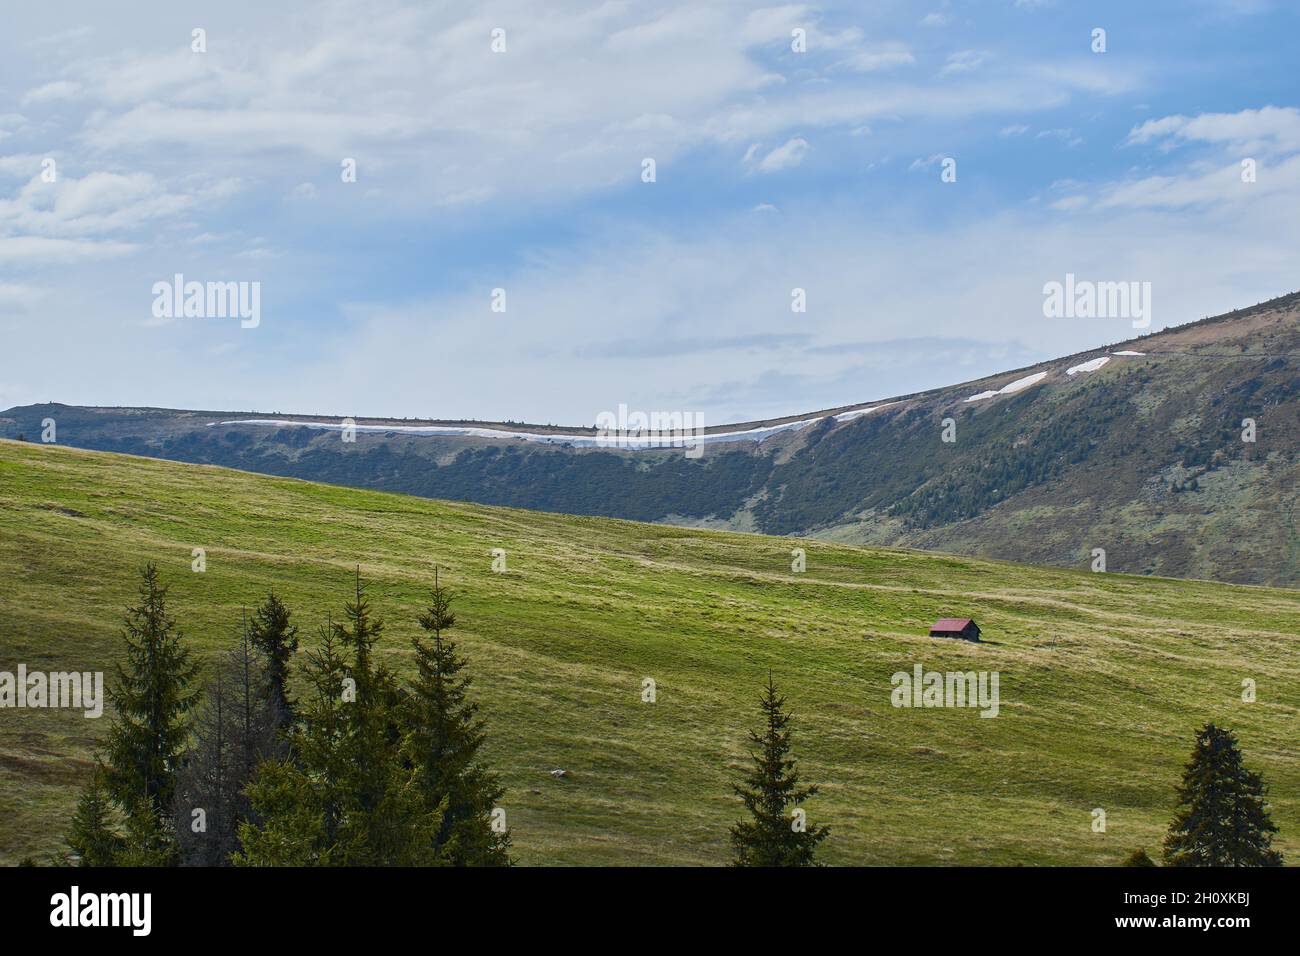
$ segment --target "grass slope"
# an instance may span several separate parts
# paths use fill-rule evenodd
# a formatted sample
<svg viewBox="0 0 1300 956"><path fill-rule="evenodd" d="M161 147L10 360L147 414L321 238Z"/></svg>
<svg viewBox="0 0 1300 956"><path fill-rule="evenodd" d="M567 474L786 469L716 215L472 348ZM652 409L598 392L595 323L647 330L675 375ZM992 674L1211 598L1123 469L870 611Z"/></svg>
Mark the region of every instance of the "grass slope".
<svg viewBox="0 0 1300 956"><path fill-rule="evenodd" d="M1300 595L1290 591L1046 569L916 552L882 550L457 504L53 446L0 442L0 670L110 669L119 652L118 625L143 561L158 561L187 640L208 657L235 641L241 609L274 588L286 598L306 636L329 610L339 613L354 564L359 563L388 626L381 649L400 670L410 666L409 639L436 563L456 590L460 634L489 723L489 755L510 789L504 800L519 860L527 864L722 863L728 859L727 827L739 810L728 784L742 764L760 684L771 667L795 714L795 752L808 779L823 789L807 806L810 821L833 826L823 858L837 864L1111 864L1139 845L1154 852L1172 812L1174 786L1197 725L1211 718L1237 730L1250 764L1268 780L1280 849L1300 861ZM0 712L0 862L56 847L107 720L90 721L66 711ZM890 675L920 662L928 669L1000 671L1002 715L982 720L974 710L892 708ZM988 644L974 645L925 637L929 622L943 614L971 614L983 625ZM807 573L791 573L790 548L808 548ZM641 680L648 675L659 685L657 703L640 702ZM492 573L490 551L507 549L509 573ZM1241 703L1242 678L1258 681L1258 702ZM193 547L207 549L207 572L189 570ZM1107 833L1091 832L1091 810L1107 811Z"/></svg>

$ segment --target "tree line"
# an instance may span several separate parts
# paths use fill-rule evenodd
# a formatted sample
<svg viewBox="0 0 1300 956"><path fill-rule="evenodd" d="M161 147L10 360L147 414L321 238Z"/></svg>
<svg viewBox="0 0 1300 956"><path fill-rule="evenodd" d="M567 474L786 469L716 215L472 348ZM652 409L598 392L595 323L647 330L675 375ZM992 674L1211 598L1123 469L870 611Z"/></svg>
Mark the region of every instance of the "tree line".
<svg viewBox="0 0 1300 956"><path fill-rule="evenodd" d="M123 632L125 652L108 695L115 712L103 750L80 798L66 840L76 863L87 866L131 865L345 866L409 865L510 866L510 832L496 804L505 791L479 755L486 735L457 646L447 633L455 624L451 593L436 581L413 642L415 677L404 683L374 655L385 625L372 609L359 571L340 620L329 619L319 630L317 646L294 662L300 641L290 611L274 593L245 621L238 644L218 661L204 685L198 683L199 668L166 606L166 587L151 563L143 569L138 603L128 608ZM307 691L301 701L290 696L290 669L296 668Z"/></svg>
<svg viewBox="0 0 1300 956"><path fill-rule="evenodd" d="M481 759L486 733L463 657L449 634L456 622L451 593L436 577L412 644L415 674L404 682L375 657L385 624L372 608L358 569L340 621L329 617L318 630L316 646L298 657L299 637L290 611L274 592L243 621L237 645L218 659L205 680L166 605L167 590L152 563L142 569L138 602L127 608L123 629L124 653L108 690L113 722L71 819L64 861L84 866L512 866L500 779ZM1166 866L1276 866L1283 861L1270 842L1277 829L1268 815L1262 778L1245 767L1235 735L1210 723L1201 729L1178 791L1179 806L1162 848ZM831 828L809 824L803 805L819 788L804 783L792 754L792 718L770 672L759 701L760 726L749 733L749 766L732 788L745 814L729 831L733 866L810 866ZM1136 850L1124 865L1154 866L1145 850ZM299 700L291 694L291 675L306 694Z"/></svg>

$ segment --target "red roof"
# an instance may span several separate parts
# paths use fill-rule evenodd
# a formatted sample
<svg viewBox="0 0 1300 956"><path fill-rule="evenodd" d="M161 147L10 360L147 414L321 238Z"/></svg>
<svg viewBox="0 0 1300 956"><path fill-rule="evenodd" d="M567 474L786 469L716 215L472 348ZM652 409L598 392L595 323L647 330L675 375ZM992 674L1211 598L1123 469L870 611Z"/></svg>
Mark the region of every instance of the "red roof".
<svg viewBox="0 0 1300 956"><path fill-rule="evenodd" d="M940 619L931 627L931 631L960 631L965 629L969 625L975 622L971 619L967 618L948 618L944 619Z"/></svg>

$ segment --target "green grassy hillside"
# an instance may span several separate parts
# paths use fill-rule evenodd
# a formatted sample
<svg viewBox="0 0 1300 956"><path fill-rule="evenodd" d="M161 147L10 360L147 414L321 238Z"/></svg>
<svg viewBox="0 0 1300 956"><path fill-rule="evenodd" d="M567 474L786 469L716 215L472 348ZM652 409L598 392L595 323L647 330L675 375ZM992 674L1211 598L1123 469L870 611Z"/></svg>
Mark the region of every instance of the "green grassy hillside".
<svg viewBox="0 0 1300 956"><path fill-rule="evenodd" d="M334 487L199 466L0 441L0 670L109 669L119 650L118 626L143 561L158 562L187 640L208 657L235 641L241 609L274 588L285 597L306 633L341 605L357 562L388 625L381 648L398 669L407 667L416 614L437 564L456 591L461 637L490 726L489 754L510 789L503 801L524 864L701 864L727 861L726 830L740 806L727 786L741 763L760 685L771 667L795 714L795 756L822 792L808 804L809 820L833 827L823 858L835 864L1111 864L1139 845L1154 852L1173 809L1173 787L1197 726L1210 718L1236 729L1250 765L1265 775L1288 862L1300 862L1300 594L1280 590L1034 568L983 560L527 512ZM63 711L0 710L0 862L55 848L106 723ZM974 710L894 709L889 676L918 663L932 670L983 670L1001 673L1001 714L984 720ZM975 616L988 643L974 645L925 637L930 621L948 613ZM790 549L807 548L807 572L792 573ZM509 572L492 573L490 550L506 549ZM207 572L190 571L193 547L207 549ZM1242 679L1257 681L1258 702L1241 703ZM644 677L657 681L657 703L640 702ZM1107 810L1107 833L1091 832L1092 809Z"/></svg>

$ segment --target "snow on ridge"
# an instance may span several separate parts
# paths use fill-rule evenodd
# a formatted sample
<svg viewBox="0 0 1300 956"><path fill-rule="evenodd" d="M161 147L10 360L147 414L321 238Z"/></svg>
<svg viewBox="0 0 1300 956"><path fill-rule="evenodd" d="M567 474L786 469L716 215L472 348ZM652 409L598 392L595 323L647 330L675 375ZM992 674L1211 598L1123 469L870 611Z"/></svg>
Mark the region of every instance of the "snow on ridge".
<svg viewBox="0 0 1300 956"><path fill-rule="evenodd" d="M968 403L1017 392L1036 384L1047 376L1048 372L1044 371L1029 375L1008 384L999 389L980 392L965 399ZM1066 371L1066 375L1072 377L1078 373L1095 371L1106 365L1112 356L1144 356L1145 353L1128 350L1122 350L1092 359L1070 367Z"/></svg>
<svg viewBox="0 0 1300 956"><path fill-rule="evenodd" d="M1048 372L1040 371L1016 380L996 390L988 390L969 397L964 400L968 403L1001 395L1013 394L1040 382L1047 376Z"/></svg>
<svg viewBox="0 0 1300 956"><path fill-rule="evenodd" d="M828 416L817 416L787 423L744 430L701 435L663 434L600 437L593 435L549 434L467 426L357 425L347 426L339 422L305 421L281 419L242 419L208 423L208 427L245 425L265 427L304 427L318 430L341 431L346 427L353 427L357 433L396 433L426 437L468 437L498 439L517 439L531 442L576 447L600 447L624 450L639 450L659 448L680 448L684 444L704 444L748 440L758 442L781 432L802 429L823 420ZM837 422L846 421L896 403L887 403L864 409L855 410L834 416Z"/></svg>
<svg viewBox="0 0 1300 956"><path fill-rule="evenodd" d="M863 409L853 410L839 414L834 417L837 422L842 422L852 420L863 415L865 415L883 408L898 404L898 402L890 402Z"/></svg>
<svg viewBox="0 0 1300 956"><path fill-rule="evenodd" d="M1069 368L1066 373L1069 377L1082 372L1090 372L1098 370L1110 361L1110 356L1101 356Z"/></svg>

